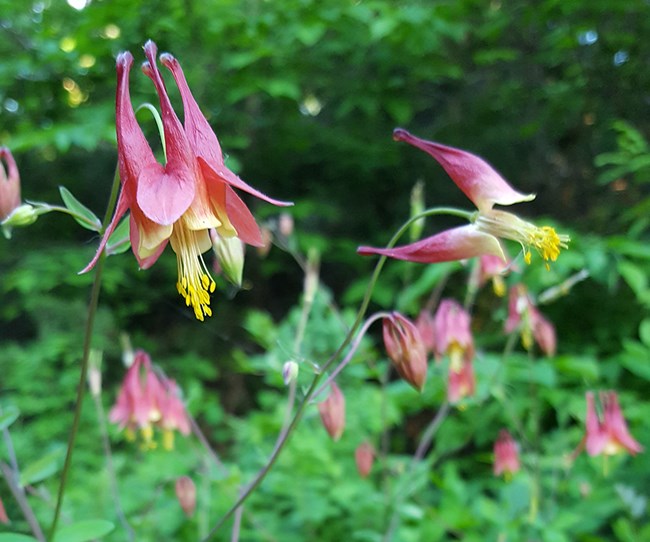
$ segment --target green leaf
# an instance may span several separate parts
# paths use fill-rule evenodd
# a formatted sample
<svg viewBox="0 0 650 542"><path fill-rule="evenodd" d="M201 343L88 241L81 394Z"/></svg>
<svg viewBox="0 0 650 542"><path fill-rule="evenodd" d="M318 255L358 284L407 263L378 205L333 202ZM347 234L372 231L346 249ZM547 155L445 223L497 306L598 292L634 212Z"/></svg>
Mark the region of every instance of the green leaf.
<svg viewBox="0 0 650 542"><path fill-rule="evenodd" d="M0 542L39 542L35 538L26 535L14 533L2 533L0 536Z"/></svg>
<svg viewBox="0 0 650 542"><path fill-rule="evenodd" d="M636 295L638 297L642 297L648 287L648 281L645 271L638 266L628 261L621 261L618 265L619 272L629 286Z"/></svg>
<svg viewBox="0 0 650 542"><path fill-rule="evenodd" d="M20 484L22 487L42 481L55 473L61 468L64 451L64 447L60 447L53 450L39 459L32 463L22 470L20 477Z"/></svg>
<svg viewBox="0 0 650 542"><path fill-rule="evenodd" d="M0 431L10 426L18 417L20 413L19 409L13 405L9 405L0 411Z"/></svg>
<svg viewBox="0 0 650 542"><path fill-rule="evenodd" d="M67 209L73 213L73 218L83 227L92 231L99 232L101 229L101 222L96 215L74 197L70 191L64 187L60 185L59 190L62 199Z"/></svg>
<svg viewBox="0 0 650 542"><path fill-rule="evenodd" d="M54 542L85 542L99 538L111 532L114 528L114 523L101 519L95 519L93 520L83 520L61 528L57 531L54 537Z"/></svg>
<svg viewBox="0 0 650 542"><path fill-rule="evenodd" d="M106 247L106 255L115 255L120 254L126 251L130 248L130 222L129 218L124 218L120 223L109 238Z"/></svg>
<svg viewBox="0 0 650 542"><path fill-rule="evenodd" d="M650 347L650 318L646 318L640 323L639 328L639 336L641 340L645 346Z"/></svg>

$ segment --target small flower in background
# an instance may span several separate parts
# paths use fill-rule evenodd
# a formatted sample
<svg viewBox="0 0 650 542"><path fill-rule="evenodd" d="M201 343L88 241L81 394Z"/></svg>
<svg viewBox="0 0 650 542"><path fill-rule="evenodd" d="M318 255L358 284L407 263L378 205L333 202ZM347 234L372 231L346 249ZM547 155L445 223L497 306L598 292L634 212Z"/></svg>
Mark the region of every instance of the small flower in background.
<svg viewBox="0 0 650 542"><path fill-rule="evenodd" d="M416 327L419 332L427 353L434 353L435 342L434 316L429 310L423 309L419 314L415 322Z"/></svg>
<svg viewBox="0 0 650 542"><path fill-rule="evenodd" d="M625 451L633 455L643 451L643 448L630 434L620 408L617 394L614 390L599 393L602 410L602 417L597 416L594 393L586 392L587 411L586 416L586 434L578 450L584 446L589 456L603 455L615 455Z"/></svg>
<svg viewBox="0 0 650 542"><path fill-rule="evenodd" d="M0 499L0 523L7 524L11 523L8 517L1 498Z"/></svg>
<svg viewBox="0 0 650 542"><path fill-rule="evenodd" d="M473 366L473 359L462 360L459 366L455 367L450 366L448 372L447 399L453 405L465 397L470 397L474 395L476 386L476 381Z"/></svg>
<svg viewBox="0 0 650 542"><path fill-rule="evenodd" d="M434 317L433 325L434 335L434 352L438 361L445 355L450 357L452 365L459 365L463 359L472 359L474 355L474 344L471 329L471 319L469 313L456 301L449 299L444 299L440 303Z"/></svg>
<svg viewBox="0 0 650 542"><path fill-rule="evenodd" d="M10 150L6 147L0 147L0 224L5 238L11 239L11 228L31 225L37 220L38 214L32 205L26 204L21 204L21 189L19 172L16 163ZM6 165L6 171L2 164L3 159Z"/></svg>
<svg viewBox="0 0 650 542"><path fill-rule="evenodd" d="M278 231L281 235L285 237L289 237L293 234L294 228L294 220L291 214L285 212L281 213L278 219Z"/></svg>
<svg viewBox="0 0 650 542"><path fill-rule="evenodd" d="M196 488L195 484L191 478L187 476L182 476L177 479L175 483L175 492L179 503L186 516L189 518L193 516L196 506Z"/></svg>
<svg viewBox="0 0 650 542"><path fill-rule="evenodd" d="M473 360L475 352L473 338L471 331L471 319L469 314L457 301L446 299L441 301L434 317L433 325L434 335L434 352L438 362L445 356L449 356L448 389L448 399L452 404L464 397L473 395L475 391L475 377L473 367Z"/></svg>
<svg viewBox="0 0 650 542"><path fill-rule="evenodd" d="M465 259L488 254L496 256L507 261L499 238L509 239L520 243L526 263L531 263L531 249L535 250L547 264L556 261L561 248L566 248L570 239L567 235L559 234L550 226L538 227L510 213L493 209L494 205L509 205L534 199L535 195L517 192L482 158L465 151L418 138L399 128L392 133L395 140L404 141L426 152L438 161L455 183L477 207L478 211L469 225L453 228L411 244L391 249L367 247L360 247L357 252L363 255L376 254L409 261L424 263L433 263Z"/></svg>
<svg viewBox="0 0 650 542"><path fill-rule="evenodd" d="M499 476L503 474L507 477L514 474L520 470L520 465L518 445L507 430L502 429L499 434L498 438L494 445L494 460L493 471L495 476Z"/></svg>
<svg viewBox="0 0 650 542"><path fill-rule="evenodd" d="M425 345L415 324L407 318L396 311L383 319L383 340L388 355L400 376L413 387L421 392L426 381L427 371L427 355Z"/></svg>
<svg viewBox="0 0 650 542"><path fill-rule="evenodd" d="M294 360L288 360L283 366L282 372L283 380L285 385L289 385L291 382L295 381L298 376L299 370L299 366Z"/></svg>
<svg viewBox="0 0 650 542"><path fill-rule="evenodd" d="M326 400L320 403L318 407L322 422L330 437L335 441L339 440L343 433L345 425L345 399L339 387L335 382L330 382L330 393Z"/></svg>
<svg viewBox="0 0 650 542"><path fill-rule="evenodd" d="M479 261L479 287L483 286L488 280L492 281L493 290L496 295L500 297L504 297L507 291L504 275L509 268L510 264L505 262L499 257L494 255L489 254L480 256Z"/></svg>
<svg viewBox="0 0 650 542"><path fill-rule="evenodd" d="M556 354L557 339L555 329L552 323L545 318L536 307L523 284L517 284L509 290L508 315L505 325L505 333L511 333L518 330L521 335L522 344L526 350L530 351L534 340L545 355L552 356Z"/></svg>
<svg viewBox="0 0 650 542"><path fill-rule="evenodd" d="M160 377L154 372L149 355L142 351L136 351L133 363L126 373L115 404L109 414L109 420L113 423L118 423L121 430L125 429L128 440L134 440L136 431L140 431L145 449L155 448L156 444L154 440L154 426L163 430L163 447L168 450L173 448L173 432L177 430L185 435L190 434L190 425L185 408L179 396L179 391L175 381Z"/></svg>
<svg viewBox="0 0 650 542"><path fill-rule="evenodd" d="M375 454L373 446L369 442L364 442L358 446L355 451L355 460L357 469L361 477L365 478L370 474L374 462Z"/></svg>
<svg viewBox="0 0 650 542"><path fill-rule="evenodd" d="M200 321L212 314L210 295L215 291L215 284L201 255L212 247L208 229L215 228L221 237L236 237L246 244L262 246L262 238L254 217L232 187L240 189L276 205L290 205L270 198L245 183L225 166L219 142L193 97L177 60L169 54L162 54L159 61L171 71L180 92L184 110L184 126L180 122L172 106L156 61L157 47L151 40L143 46L147 58L142 71L153 81L161 105L166 162L164 166L158 163L135 117L129 94L129 74L134 59L128 51L117 56L117 75L116 125L119 169L122 186L113 218L103 237L95 257L83 271L88 271L94 266L123 215L129 210L131 247L141 268L146 269L155 263L169 242L177 256L178 268L177 290Z"/></svg>

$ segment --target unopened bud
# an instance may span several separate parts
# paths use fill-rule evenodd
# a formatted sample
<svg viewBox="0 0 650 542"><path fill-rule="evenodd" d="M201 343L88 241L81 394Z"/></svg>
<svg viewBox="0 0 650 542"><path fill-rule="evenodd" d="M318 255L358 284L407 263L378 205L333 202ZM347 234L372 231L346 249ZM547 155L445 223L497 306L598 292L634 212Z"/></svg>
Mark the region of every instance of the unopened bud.
<svg viewBox="0 0 650 542"><path fill-rule="evenodd" d="M214 229L210 229L210 233L213 249L225 277L236 286L240 287L242 283L244 260L244 246L241 240L237 237L226 237L219 235Z"/></svg>
<svg viewBox="0 0 650 542"><path fill-rule="evenodd" d="M331 391L327 399L318 405L319 410L322 422L330 437L335 441L339 440L343 433L345 425L345 399L340 389L335 382L331 382L330 387Z"/></svg>
<svg viewBox="0 0 650 542"><path fill-rule="evenodd" d="M364 442L358 446L355 451L355 458L357 469L361 477L365 478L370 474L374 461L375 454L373 446L367 442Z"/></svg>
<svg viewBox="0 0 650 542"><path fill-rule="evenodd" d="M290 360L285 363L282 370L282 374L285 385L289 385L291 382L295 381L298 375L299 369L298 364L294 361Z"/></svg>
<svg viewBox="0 0 650 542"><path fill-rule="evenodd" d="M278 227L279 233L285 237L290 237L294 230L294 222L293 218L290 214L285 212L280 214L278 221Z"/></svg>
<svg viewBox="0 0 650 542"><path fill-rule="evenodd" d="M272 246L273 240L273 235L271 231L268 227L262 226L260 229L262 245L257 247L257 253L260 258L265 258L268 254Z"/></svg>
<svg viewBox="0 0 650 542"><path fill-rule="evenodd" d="M11 238L11 229L14 227L26 227L37 221L38 214L33 206L29 204L22 204L13 210L0 224L2 227L4 235L7 239Z"/></svg>
<svg viewBox="0 0 650 542"><path fill-rule="evenodd" d="M318 252L314 249L309 250L304 282L304 302L310 305L313 301L318 288L319 276L319 271L320 257Z"/></svg>
<svg viewBox="0 0 650 542"><path fill-rule="evenodd" d="M175 492L179 503L185 514L188 518L193 516L196 506L196 486L192 479L187 476L182 476L175 481Z"/></svg>
<svg viewBox="0 0 650 542"><path fill-rule="evenodd" d="M426 348L416 325L398 312L394 312L383 320L383 337L386 350L400 376L421 393L425 383L427 374L427 361Z"/></svg>
<svg viewBox="0 0 650 542"><path fill-rule="evenodd" d="M88 376L87 377L90 390L93 397L98 397L101 393L101 387L102 379L101 370L102 352L98 350L91 350L89 358Z"/></svg>

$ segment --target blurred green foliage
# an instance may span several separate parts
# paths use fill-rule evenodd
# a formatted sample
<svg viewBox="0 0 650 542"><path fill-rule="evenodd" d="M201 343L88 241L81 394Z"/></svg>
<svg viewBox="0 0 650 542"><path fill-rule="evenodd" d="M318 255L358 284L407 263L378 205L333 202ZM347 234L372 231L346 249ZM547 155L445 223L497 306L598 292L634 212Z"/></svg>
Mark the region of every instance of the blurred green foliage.
<svg viewBox="0 0 650 542"><path fill-rule="evenodd" d="M25 199L58 203L61 184L101 217L115 168L114 101L116 53L127 48L141 62L141 45L150 38L180 59L194 94L220 139L229 165L251 184L275 197L295 200L296 235L263 258L249 250L243 290L236 292L221 284L214 317L204 325L194 321L175 292L175 258L167 252L151 270L140 272L130 254L108 260L93 346L103 352L103 407L109 409L123 375L120 338L125 333L181 384L190 411L224 463L216 466L194 437L177 439L175 452L143 451L109 427L121 506L138 540L198 540L228 508L271 452L285 414L286 391L280 373L287 358L301 362L298 395L308 386L313 364L322 364L341 342L363 294L373 262L355 255L357 244L384 244L408 214L411 186L423 179L426 205L467 205L462 195L429 156L390 140L394 126L483 155L520 190L539 194L521 213L553 216L574 239L549 273L540 264L520 271L536 297L584 269L590 277L541 309L558 328L558 356L532 361L518 351L503 361L505 304L484 290L477 299L473 325L478 346L478 393L445 419L423 463L410 461L422 433L445 399L445 366L433 366L421 397L401 380L384 379L389 366L375 328L338 380L347 400L346 432L339 442L331 443L312 405L261 489L246 504L241 523L241 540L435 541L439 540L650 541L647 498L650 464L647 455L613 457L605 468L601 458L570 457L584 435L584 390L617 388L632 433L644 446L650 444L648 385L650 380L649 101L650 6L643 0L448 1L388 0L181 0L161 1L93 0L77 11L61 0L0 1L0 144L10 146L19 163ZM0 428L8 425L32 508L44 527L51 517L76 389L90 276L77 274L94 254L98 239L63 215L47 215L0 246ZM104 519L115 527L103 540L129 539L116 507L94 402L87 397L62 517L62 527L99 534L108 524L78 522ZM445 285L444 297L464 297L468 269L457 263L429 267L390 261L379 280L372 307L416 315L435 288ZM322 252L321 283L299 352L292 350L301 315L302 272L292 256L313 248ZM510 428L522 445L524 469L508 483L491 475L492 445L501 426ZM189 474L197 483L199 510L187 521L174 497L174 479ZM358 477L353 450L366 439L382 452L369 479ZM12 521L6 529L27 534L30 529L3 481L0 496ZM133 70L133 103L156 102L150 81ZM256 203L255 214L277 231L276 208ZM141 124L156 146L154 122L142 115ZM447 225L443 219L426 222L425 235ZM215 539L230 540L231 521ZM0 462L9 461L7 448L0 445ZM181 103L173 85L168 85L175 105ZM539 498L538 514L530 515L531 503Z"/></svg>

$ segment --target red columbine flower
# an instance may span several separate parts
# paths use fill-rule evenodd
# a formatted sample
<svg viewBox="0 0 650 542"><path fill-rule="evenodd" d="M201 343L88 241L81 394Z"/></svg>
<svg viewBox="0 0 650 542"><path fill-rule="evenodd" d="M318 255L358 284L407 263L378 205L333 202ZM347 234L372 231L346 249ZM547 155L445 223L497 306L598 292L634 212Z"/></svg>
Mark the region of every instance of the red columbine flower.
<svg viewBox="0 0 650 542"><path fill-rule="evenodd" d="M388 249L367 247L359 247L358 252L364 255L377 254L399 259L424 263L432 263L465 259L486 254L492 254L506 261L499 238L514 240L521 244L526 263L531 262L531 248L535 249L546 263L556 260L561 248L566 248L570 238L566 235L558 235L552 227L546 226L540 228L510 213L493 209L494 205L509 205L534 199L535 195L518 193L482 158L465 151L415 137L405 130L397 128L392 135L396 141L404 141L423 150L438 161L456 184L476 206L478 211L469 225L453 228L406 246Z"/></svg>
<svg viewBox="0 0 650 542"><path fill-rule="evenodd" d="M218 140L194 100L179 64L170 54L161 55L161 61L172 73L180 92L184 109L184 127L172 107L156 62L157 47L151 40L143 47L148 60L143 66L143 71L154 83L161 106L167 162L164 166L158 163L136 120L129 94L129 74L134 59L128 51L117 57L117 75L116 124L119 168L122 187L114 216L104 235L96 255L84 271L93 267L122 216L130 210L130 233L132 248L140 267L145 269L153 265L169 242L177 256L178 264L177 290L193 308L196 318L202 320L211 314L210 295L216 288L201 255L212 247L208 230L214 227L222 237L238 237L244 242L259 247L262 243L260 232L251 213L231 187L238 188L276 205L291 205L267 197L245 183L225 166Z"/></svg>
<svg viewBox="0 0 650 542"><path fill-rule="evenodd" d="M520 470L520 466L519 453L517 444L507 430L501 430L498 438L494 445L494 461L493 470L495 477L503 474L506 476L512 475Z"/></svg>
<svg viewBox="0 0 650 542"><path fill-rule="evenodd" d="M603 415L599 417L596 411L594 396L593 392L586 392L587 411L586 418L586 434L580 447L585 446L588 454L592 456L603 454L608 455L615 455L626 449L632 456L644 449L630 434L620 408L616 391L600 392L600 401Z"/></svg>
<svg viewBox="0 0 650 542"><path fill-rule="evenodd" d="M180 476L175 483L175 492L179 503L185 514L188 518L193 516L196 508L197 493L195 484L191 478L187 476Z"/></svg>
<svg viewBox="0 0 650 542"><path fill-rule="evenodd" d="M526 288L523 284L517 284L510 289L508 307L508 316L505 325L505 332L510 333L516 330L520 331L522 344L526 350L531 350L534 339L544 354L551 356L555 355L557 342L555 329L552 323L541 314L528 294Z"/></svg>
<svg viewBox="0 0 650 542"><path fill-rule="evenodd" d="M126 428L127 438L134 439L136 429L141 432L145 449L156 447L153 438L155 426L163 430L163 445L165 449L173 449L173 431L177 430L186 436L190 431L189 421L184 405L180 399L178 387L174 381L157 375L153 369L150 357L144 351L137 351L133 363L126 373L115 405L111 410L109 416L110 421L118 424L121 429Z"/></svg>
<svg viewBox="0 0 650 542"><path fill-rule="evenodd" d="M454 300L446 299L441 301L434 317L434 351L437 361L444 356L449 356L448 389L448 400L453 403L464 397L473 395L475 391L475 377L473 368L474 344L471 329L470 315Z"/></svg>
<svg viewBox="0 0 650 542"><path fill-rule="evenodd" d="M396 311L383 319L383 338L387 353L400 376L415 388L421 392L426 381L427 371L427 357L425 345L415 324Z"/></svg>
<svg viewBox="0 0 650 542"><path fill-rule="evenodd" d="M339 440L343 433L345 425L345 399L339 387L335 382L330 382L330 393L326 400L320 403L318 407L322 422L330 437L335 441Z"/></svg>

